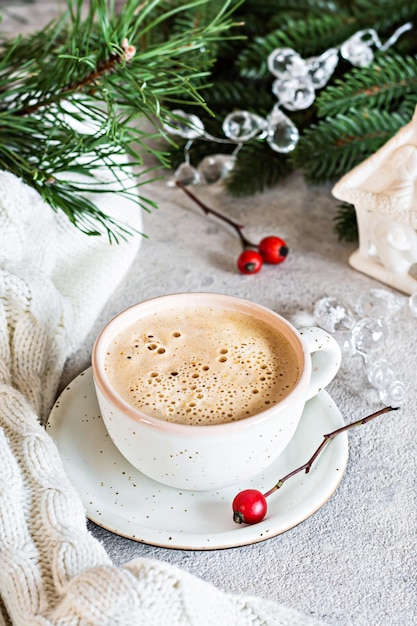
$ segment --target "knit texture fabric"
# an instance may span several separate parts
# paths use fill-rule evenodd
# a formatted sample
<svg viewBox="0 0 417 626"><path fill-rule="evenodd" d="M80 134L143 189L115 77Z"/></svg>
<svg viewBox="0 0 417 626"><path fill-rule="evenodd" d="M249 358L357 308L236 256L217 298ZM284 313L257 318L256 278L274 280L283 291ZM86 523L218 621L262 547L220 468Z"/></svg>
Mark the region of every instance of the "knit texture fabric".
<svg viewBox="0 0 417 626"><path fill-rule="evenodd" d="M56 446L43 425L54 401L65 360L81 344L105 302L127 272L139 249L140 237L134 236L118 245L110 245L106 237L88 237L75 229L64 216L53 212L36 193L11 174L0 171L0 596L0 626L120 626L136 625L153 626L319 626L319 621L264 599L226 594L212 585L169 564L149 559L136 559L118 567L113 564L100 543L88 532L82 503L64 472ZM110 194L100 194L96 200L104 212L136 229L141 229L141 213L133 202Z"/></svg>

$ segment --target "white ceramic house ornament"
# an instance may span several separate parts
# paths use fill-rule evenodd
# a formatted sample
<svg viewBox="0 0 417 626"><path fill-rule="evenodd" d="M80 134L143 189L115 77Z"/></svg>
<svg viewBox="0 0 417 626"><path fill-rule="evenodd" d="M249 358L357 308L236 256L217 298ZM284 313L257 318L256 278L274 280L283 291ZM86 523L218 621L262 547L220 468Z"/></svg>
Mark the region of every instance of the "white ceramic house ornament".
<svg viewBox="0 0 417 626"><path fill-rule="evenodd" d="M347 174L334 186L332 193L337 199L354 204L356 212L359 232L359 249L353 253L349 259L350 265L360 271L407 294L411 294L417 291L417 273L413 271L417 266L417 239L417 107L412 120L373 155L357 166Z"/></svg>

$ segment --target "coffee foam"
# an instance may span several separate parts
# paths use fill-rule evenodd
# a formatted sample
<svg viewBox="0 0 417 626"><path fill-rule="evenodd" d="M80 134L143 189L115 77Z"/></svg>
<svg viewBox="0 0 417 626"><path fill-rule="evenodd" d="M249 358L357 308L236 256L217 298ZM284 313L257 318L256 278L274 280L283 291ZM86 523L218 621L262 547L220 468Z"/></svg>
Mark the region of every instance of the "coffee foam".
<svg viewBox="0 0 417 626"><path fill-rule="evenodd" d="M116 337L108 351L105 363L106 372L113 387L128 403L149 415L168 421L185 424L208 425L236 421L257 414L278 402L290 392L299 378L299 364L293 348L284 336L265 322L243 313L230 310L205 307L197 307L192 309L162 311L139 320Z"/></svg>

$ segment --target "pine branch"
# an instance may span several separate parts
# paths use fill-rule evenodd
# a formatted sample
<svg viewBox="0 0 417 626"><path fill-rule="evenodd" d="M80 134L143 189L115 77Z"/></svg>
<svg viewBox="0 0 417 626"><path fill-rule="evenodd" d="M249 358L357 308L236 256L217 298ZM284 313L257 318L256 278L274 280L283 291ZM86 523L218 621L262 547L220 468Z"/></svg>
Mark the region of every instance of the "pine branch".
<svg viewBox="0 0 417 626"><path fill-rule="evenodd" d="M210 110L215 110L219 118L217 124L220 128L221 116L225 116L232 111L238 109L251 110L259 115L266 115L271 109L275 101L274 97L264 83L258 81L254 84L246 84L241 80L232 80L230 81L217 81L214 90L211 86L201 91Z"/></svg>
<svg viewBox="0 0 417 626"><path fill-rule="evenodd" d="M154 205L136 193L134 187L149 182L154 168L143 169L145 153L155 158L155 167L168 165L168 154L165 149L153 148L150 140L161 133L143 131L138 123L139 119L160 120L167 114L166 105L180 97L199 106L207 108L199 92L200 84L209 74L217 42L230 36L234 25L231 16L241 0L214 1L208 6L209 0L192 0L186 4L176 1L147 0L138 6L137 0L127 0L116 16L113 1L91 0L85 16L83 0L67 0L67 11L40 31L28 36L1 41L0 72L0 167L20 177L37 191L53 209L63 211L74 225L90 235L106 233L112 241L127 235L126 228L105 216L85 195L92 190L96 193L112 191L128 196L143 208L148 209ZM188 30L171 34L170 25L183 11L194 17ZM98 168L106 166L113 174L116 182L115 187L98 183ZM125 175L134 170L134 181ZM82 180L76 180L73 175L82 175Z"/></svg>
<svg viewBox="0 0 417 626"><path fill-rule="evenodd" d="M397 111L398 114L405 120L410 121L414 114L416 106L416 96L413 92L413 94L407 94L399 105Z"/></svg>
<svg viewBox="0 0 417 626"><path fill-rule="evenodd" d="M376 151L402 127L407 122L398 113L375 110L368 110L360 111L350 110L349 115L341 114L333 118L328 118L304 130L297 148L292 157L294 167L301 168L310 179L318 181L326 181L343 174Z"/></svg>
<svg viewBox="0 0 417 626"><path fill-rule="evenodd" d="M391 28L414 19L417 12L417 0L411 0L380 0L378 3L373 0L356 0L352 5L352 13L359 19L363 19L372 24L373 27L384 32Z"/></svg>
<svg viewBox="0 0 417 626"><path fill-rule="evenodd" d="M337 207L338 211L334 219L335 227L336 232L340 241L353 242L358 240L359 235L355 209L353 205L347 203L343 203Z"/></svg>
<svg viewBox="0 0 417 626"><path fill-rule="evenodd" d="M243 77L252 78L260 78L271 77L267 65L267 57L275 48L289 47L295 50L305 58L323 51L331 47L338 45L362 27L360 23L348 14L339 13L328 15L324 13L320 18L312 18L307 21L303 20L291 21L285 26L280 25L279 29L274 30L262 37L258 37L243 50L239 57L239 69Z"/></svg>
<svg viewBox="0 0 417 626"><path fill-rule="evenodd" d="M319 117L334 116L339 113L347 113L350 109L373 108L384 108L388 110L396 107L406 95L417 92L417 58L408 56L390 55L379 53L372 64L365 68L355 68L344 76L344 80L336 80L334 85L330 85L321 93L316 102Z"/></svg>
<svg viewBox="0 0 417 626"><path fill-rule="evenodd" d="M264 191L266 188L274 186L288 175L291 169L288 159L284 156L272 151L263 143L254 142L247 145L240 151L238 160L234 168L226 180L227 190L236 197L249 195Z"/></svg>

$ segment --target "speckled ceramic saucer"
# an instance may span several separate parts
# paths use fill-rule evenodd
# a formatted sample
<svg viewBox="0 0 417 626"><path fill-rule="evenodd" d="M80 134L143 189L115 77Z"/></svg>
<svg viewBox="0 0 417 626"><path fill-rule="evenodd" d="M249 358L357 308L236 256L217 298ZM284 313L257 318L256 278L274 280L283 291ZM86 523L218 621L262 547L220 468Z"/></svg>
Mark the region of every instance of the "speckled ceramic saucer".
<svg viewBox="0 0 417 626"><path fill-rule="evenodd" d="M88 519L117 534L136 541L167 548L205 550L235 547L262 541L287 531L312 515L331 497L342 479L348 459L348 438L345 432L328 444L308 474L301 472L287 481L281 489L268 498L268 513L263 522L250 526L233 523L231 504L236 493L245 488L254 488L264 491L270 488L284 475L306 462L323 439L323 435L344 425L341 414L329 394L323 391L307 403L300 424L292 441L277 461L260 475L240 485L216 491L193 492L166 487L148 478L132 467L121 455L112 443L101 418L92 380L91 369L86 369L61 394L51 412L46 428L56 443L69 478L82 499Z"/></svg>

